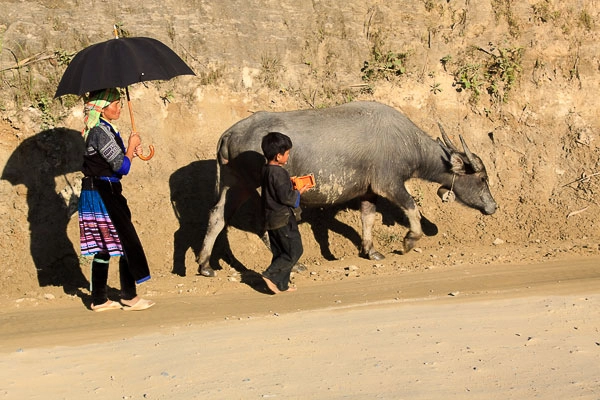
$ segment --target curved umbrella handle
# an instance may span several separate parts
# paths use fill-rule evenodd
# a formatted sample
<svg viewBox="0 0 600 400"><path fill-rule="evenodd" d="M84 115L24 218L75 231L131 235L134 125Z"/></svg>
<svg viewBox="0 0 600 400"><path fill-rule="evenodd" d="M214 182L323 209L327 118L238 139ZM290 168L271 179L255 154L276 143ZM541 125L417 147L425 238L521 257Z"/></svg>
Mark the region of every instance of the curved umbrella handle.
<svg viewBox="0 0 600 400"><path fill-rule="evenodd" d="M138 156L141 160L146 161L150 160L154 155L155 151L154 147L153 145L149 145L150 154L146 156L145 156L142 154L138 154Z"/></svg>
<svg viewBox="0 0 600 400"><path fill-rule="evenodd" d="M127 101L130 117L133 132L136 132L135 123L132 106L129 93L128 87L125 88L126 93ZM154 147L153 145L149 145L150 153L147 157L142 154L138 154L138 156L141 160L146 161L150 160L154 155Z"/></svg>

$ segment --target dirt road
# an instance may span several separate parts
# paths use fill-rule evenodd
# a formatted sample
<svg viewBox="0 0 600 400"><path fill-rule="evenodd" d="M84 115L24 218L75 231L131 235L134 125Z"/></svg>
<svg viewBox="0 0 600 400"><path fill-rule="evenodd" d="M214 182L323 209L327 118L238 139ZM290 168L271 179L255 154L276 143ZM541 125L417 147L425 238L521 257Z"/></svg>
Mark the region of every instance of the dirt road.
<svg viewBox="0 0 600 400"><path fill-rule="evenodd" d="M463 266L446 269L409 272L394 280L376 275L337 282L312 282L306 279L295 293L267 296L244 286L207 296L156 296L157 306L146 312L110 312L94 314L77 303L23 308L20 312L0 312L0 395L7 399L63 398L184 399L250 399L254 398L317 399L409 398L414 399L503 399L544 398L599 399L600 389L597 367L600 357L600 258L583 258L533 265L511 265Z"/></svg>

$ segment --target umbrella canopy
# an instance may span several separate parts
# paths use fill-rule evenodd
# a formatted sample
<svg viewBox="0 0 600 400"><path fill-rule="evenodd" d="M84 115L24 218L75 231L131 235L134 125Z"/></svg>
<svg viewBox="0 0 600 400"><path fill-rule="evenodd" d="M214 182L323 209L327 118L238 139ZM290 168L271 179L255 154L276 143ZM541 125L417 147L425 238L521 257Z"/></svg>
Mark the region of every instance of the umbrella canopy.
<svg viewBox="0 0 600 400"><path fill-rule="evenodd" d="M69 64L63 75L56 91L55 98L67 94L81 95L96 90L114 87L125 88L129 85L145 81L156 80L167 80L180 75L196 75L176 53L163 43L155 39L146 37L127 37L113 39L92 45L78 52Z"/></svg>
<svg viewBox="0 0 600 400"><path fill-rule="evenodd" d="M136 132L132 107L129 95L128 86L135 83L153 80L167 80L180 75L196 75L176 53L163 43L155 39L146 37L136 37L118 38L115 25L115 39L110 40L92 45L78 52L69 64L63 75L56 91L55 98L68 94L83 95L88 92L109 88L125 88L132 126L132 130ZM149 157L138 153L139 158L145 161L149 160L154 154L154 148L151 144Z"/></svg>

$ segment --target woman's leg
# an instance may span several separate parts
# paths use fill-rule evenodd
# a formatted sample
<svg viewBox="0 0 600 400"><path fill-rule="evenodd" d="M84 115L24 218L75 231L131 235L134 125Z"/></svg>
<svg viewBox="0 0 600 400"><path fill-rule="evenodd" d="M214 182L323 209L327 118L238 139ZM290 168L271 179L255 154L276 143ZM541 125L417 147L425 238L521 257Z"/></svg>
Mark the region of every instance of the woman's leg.
<svg viewBox="0 0 600 400"><path fill-rule="evenodd" d="M92 292L92 305L100 305L106 303L108 299L107 294L107 286L110 255L108 254L102 254L100 253L95 255L92 264L91 280Z"/></svg>
<svg viewBox="0 0 600 400"><path fill-rule="evenodd" d="M119 262L119 269L121 289L121 299L126 300L132 300L137 296L135 279L131 273L129 266L128 261L126 256L121 256Z"/></svg>
<svg viewBox="0 0 600 400"><path fill-rule="evenodd" d="M107 182L95 181L98 191L101 196L105 206L118 233L125 255L130 274L135 278L135 282L141 283L151 278L148 263L140 240L131 219L131 212L127 204L127 199L121 195L121 184L108 184Z"/></svg>

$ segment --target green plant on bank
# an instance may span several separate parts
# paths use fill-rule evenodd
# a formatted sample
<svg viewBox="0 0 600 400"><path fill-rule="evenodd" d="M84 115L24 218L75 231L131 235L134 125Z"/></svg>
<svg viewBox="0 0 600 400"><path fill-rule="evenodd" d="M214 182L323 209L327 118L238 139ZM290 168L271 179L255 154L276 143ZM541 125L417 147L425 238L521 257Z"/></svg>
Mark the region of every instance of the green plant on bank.
<svg viewBox="0 0 600 400"><path fill-rule="evenodd" d="M487 64L486 77L488 81L488 93L494 98L498 99L499 101L506 102L510 91L514 85L522 69L521 64L521 60L523 53L523 48L498 48L499 55L491 54L491 61Z"/></svg>
<svg viewBox="0 0 600 400"><path fill-rule="evenodd" d="M438 93L442 92L441 85L442 84L438 83L433 82L435 83L431 85L431 91L434 95Z"/></svg>
<svg viewBox="0 0 600 400"><path fill-rule="evenodd" d="M589 14L587 10L582 10L580 13L579 17L579 21L586 31L591 31L593 27L593 19L591 15Z"/></svg>
<svg viewBox="0 0 600 400"><path fill-rule="evenodd" d="M175 27L172 21L168 21L167 24L167 34L169 38L171 41L172 43L175 39L176 34L175 31Z"/></svg>
<svg viewBox="0 0 600 400"><path fill-rule="evenodd" d="M167 92L162 95L160 95L160 99L162 100L164 105L171 102L172 99L174 99L174 95L172 90L168 90Z"/></svg>
<svg viewBox="0 0 600 400"><path fill-rule="evenodd" d="M552 10L550 0L543 0L533 5L532 6L533 12L536 18L543 23L546 23L558 19L560 16L560 12Z"/></svg>
<svg viewBox="0 0 600 400"><path fill-rule="evenodd" d="M372 46L371 51L371 60L364 61L363 66L361 69L363 81L368 82L380 79L390 80L403 74L406 72L406 61L409 54L396 52L383 49L384 44L380 34L376 32L371 35Z"/></svg>
<svg viewBox="0 0 600 400"><path fill-rule="evenodd" d="M56 118L52 114L52 99L47 97L47 95L42 93L37 93L33 95L34 102L33 106L40 111L42 115L41 118L42 124L41 129L43 130L48 129L55 126L56 122Z"/></svg>
<svg viewBox="0 0 600 400"><path fill-rule="evenodd" d="M121 22L119 22L115 24L118 36L122 38L131 36L130 35L130 32L126 29L125 28L123 23Z"/></svg>
<svg viewBox="0 0 600 400"><path fill-rule="evenodd" d="M447 55L440 59L440 63L441 63L444 70L445 71L447 71L448 66L452 60L452 56L451 55Z"/></svg>
<svg viewBox="0 0 600 400"><path fill-rule="evenodd" d="M519 47L515 48L496 48L490 43L491 50L487 50L480 47L474 47L471 54L465 58L467 62L462 65L457 66L453 76L455 80L454 85L460 91L465 91L471 93L470 102L476 103L484 91L488 93L494 102L507 102L509 93L515 85L522 70L521 61L523 53L523 49ZM439 61L449 67L448 57L445 62L441 60ZM484 54L478 57L477 54Z"/></svg>
<svg viewBox="0 0 600 400"><path fill-rule="evenodd" d="M390 51L385 52L381 52L373 48L372 61L364 61L363 67L361 69L362 75L362 79L367 82L380 79L384 79L389 80L393 77L397 77L405 73L406 69L405 65L407 57L407 53L398 53Z"/></svg>
<svg viewBox="0 0 600 400"><path fill-rule="evenodd" d="M68 109L76 105L81 102L81 97L77 95L69 94L60 97L60 101L63 107L67 109Z"/></svg>
<svg viewBox="0 0 600 400"><path fill-rule="evenodd" d="M54 53L54 58L58 64L58 65L67 67L66 66L71 62L73 58L76 53L73 52L69 53L64 50L60 49L62 50L55 50Z"/></svg>
<svg viewBox="0 0 600 400"><path fill-rule="evenodd" d="M515 38L519 36L521 30L518 21L518 19L513 11L513 6L514 0L491 0L492 8L495 14L497 20L503 17L506 21L508 25L509 29L508 30L510 35Z"/></svg>
<svg viewBox="0 0 600 400"><path fill-rule="evenodd" d="M208 67L206 71L200 71L199 76L201 85L209 85L218 83L222 79L223 75L224 67L222 66L217 66L213 67Z"/></svg>
<svg viewBox="0 0 600 400"><path fill-rule="evenodd" d="M480 72L480 64L468 64L459 68L455 74L455 86L457 86L459 91L465 90L470 92L471 95L470 100L475 103L479 98L483 84Z"/></svg>
<svg viewBox="0 0 600 400"><path fill-rule="evenodd" d="M326 73L321 73L313 69L312 74L314 79L311 79L310 82L319 82L319 84L311 84L307 82L302 88L296 89L291 89L290 93L292 93L297 96L311 108L318 109L324 108L349 102L355 100L355 91L351 88L340 88L334 79Z"/></svg>
<svg viewBox="0 0 600 400"><path fill-rule="evenodd" d="M279 84L278 81L278 77L283 68L278 58L265 55L261 55L261 69L259 74L259 78L268 88L273 89L278 89Z"/></svg>

